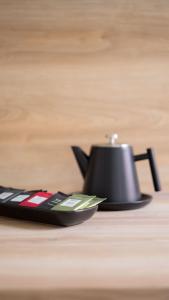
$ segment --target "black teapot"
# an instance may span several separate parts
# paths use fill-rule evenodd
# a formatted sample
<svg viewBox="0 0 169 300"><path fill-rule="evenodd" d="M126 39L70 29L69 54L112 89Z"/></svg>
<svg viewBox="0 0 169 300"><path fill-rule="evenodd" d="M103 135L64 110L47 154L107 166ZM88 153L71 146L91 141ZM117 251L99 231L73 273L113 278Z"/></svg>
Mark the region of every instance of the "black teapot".
<svg viewBox="0 0 169 300"><path fill-rule="evenodd" d="M139 186L135 163L137 161L148 159L149 161L152 177L155 191L160 191L161 189L159 177L156 164L154 152L152 148L148 148L146 152L142 154L136 155L133 154L133 150L131 146L127 144L120 144L116 142L117 138L118 138L117 134L114 134L109 137L109 141L107 144L99 145L92 145L89 157L80 147L76 146L72 146L72 149L78 164L83 177L84 177L84 182L83 193L91 195L96 195L99 197L107 197L106 203L132 203L141 200L142 196Z"/></svg>

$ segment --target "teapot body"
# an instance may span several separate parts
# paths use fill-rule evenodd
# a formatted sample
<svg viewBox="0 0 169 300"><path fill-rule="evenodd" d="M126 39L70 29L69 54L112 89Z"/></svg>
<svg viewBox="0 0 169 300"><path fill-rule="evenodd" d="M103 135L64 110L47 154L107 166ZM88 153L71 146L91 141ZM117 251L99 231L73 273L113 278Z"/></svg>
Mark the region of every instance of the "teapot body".
<svg viewBox="0 0 169 300"><path fill-rule="evenodd" d="M141 200L141 196L136 169L135 162L144 160L148 160L151 172L155 192L156 191L161 191L161 186L154 151L151 147L147 149L146 153L135 155L133 154L133 150L131 146L127 144L122 144L116 143L118 136L117 134L113 134L107 138L109 138L109 143L100 145L93 145L89 156L78 146L72 146L72 150L73 152L82 175L84 179L83 193L90 195L107 198L106 202L123 203L135 202Z"/></svg>
<svg viewBox="0 0 169 300"><path fill-rule="evenodd" d="M86 174L84 183L83 192L90 195L96 195L100 197L107 197L107 202L133 202L141 199L141 195L138 180L134 159L133 151L131 146L124 144L123 146L109 147L105 146L105 147L92 146L91 151L89 158L88 168Z"/></svg>

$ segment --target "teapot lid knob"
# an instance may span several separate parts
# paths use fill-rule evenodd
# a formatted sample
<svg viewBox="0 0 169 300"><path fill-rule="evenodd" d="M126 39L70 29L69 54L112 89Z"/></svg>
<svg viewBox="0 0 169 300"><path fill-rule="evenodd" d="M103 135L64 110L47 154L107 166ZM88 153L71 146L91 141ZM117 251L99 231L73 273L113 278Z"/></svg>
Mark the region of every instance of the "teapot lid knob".
<svg viewBox="0 0 169 300"><path fill-rule="evenodd" d="M106 134L106 138L110 139L109 140L109 144L112 145L116 144L116 140L118 139L118 134L116 133L109 135Z"/></svg>

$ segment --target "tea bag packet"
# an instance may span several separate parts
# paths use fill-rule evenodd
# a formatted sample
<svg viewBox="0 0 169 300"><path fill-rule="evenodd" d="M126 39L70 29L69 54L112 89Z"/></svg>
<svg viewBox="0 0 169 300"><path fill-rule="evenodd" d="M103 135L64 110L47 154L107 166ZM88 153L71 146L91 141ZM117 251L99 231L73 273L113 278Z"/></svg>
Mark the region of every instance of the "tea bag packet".
<svg viewBox="0 0 169 300"><path fill-rule="evenodd" d="M100 198L96 197L90 201L85 208L90 208L95 206L106 200L108 198Z"/></svg>
<svg viewBox="0 0 169 300"><path fill-rule="evenodd" d="M4 187L0 187L0 203L6 203L11 200L11 199L15 197L21 193L25 191L22 189L9 188L7 187L8 188Z"/></svg>
<svg viewBox="0 0 169 300"><path fill-rule="evenodd" d="M90 201L96 197L97 196L91 196L80 194L73 194L64 200L53 207L52 210L63 211L73 211L81 209L83 209L85 204L85 206L90 203Z"/></svg>
<svg viewBox="0 0 169 300"><path fill-rule="evenodd" d="M44 202L50 197L54 194L48 192L44 192L40 191L42 192L37 192L32 195L31 196L27 198L19 204L19 206L26 207L30 207L34 208L39 206Z"/></svg>
<svg viewBox="0 0 169 300"><path fill-rule="evenodd" d="M69 196L65 194L62 193L62 192L58 192L54 194L41 204L40 204L38 208L41 209L51 209L58 204L64 200Z"/></svg>

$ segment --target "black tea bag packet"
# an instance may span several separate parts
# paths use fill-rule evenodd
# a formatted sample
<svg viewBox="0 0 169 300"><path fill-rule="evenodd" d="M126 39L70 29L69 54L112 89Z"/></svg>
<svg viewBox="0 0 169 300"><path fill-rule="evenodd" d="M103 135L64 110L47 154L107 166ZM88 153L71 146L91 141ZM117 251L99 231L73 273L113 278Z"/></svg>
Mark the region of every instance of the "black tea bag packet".
<svg viewBox="0 0 169 300"><path fill-rule="evenodd" d="M50 209L56 205L57 204L64 200L69 196L61 192L58 192L54 194L47 200L40 205L39 208L46 209Z"/></svg>

